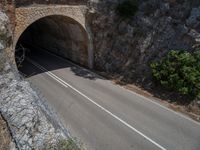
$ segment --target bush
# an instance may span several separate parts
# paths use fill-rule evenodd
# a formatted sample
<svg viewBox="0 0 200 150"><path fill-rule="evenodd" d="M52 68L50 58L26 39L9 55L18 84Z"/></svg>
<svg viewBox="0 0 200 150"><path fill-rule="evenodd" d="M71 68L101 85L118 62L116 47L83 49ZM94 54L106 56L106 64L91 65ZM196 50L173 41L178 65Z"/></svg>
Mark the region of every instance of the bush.
<svg viewBox="0 0 200 150"><path fill-rule="evenodd" d="M79 148L79 147L74 139L71 138L67 140L61 140L55 145L45 145L43 149L44 150L81 150L81 148Z"/></svg>
<svg viewBox="0 0 200 150"><path fill-rule="evenodd" d="M120 15L123 17L127 17L125 18L129 17L134 16L138 9L137 1L135 0L127 0L123 2L119 4L118 3L117 10L117 11L119 14Z"/></svg>
<svg viewBox="0 0 200 150"><path fill-rule="evenodd" d="M4 67L5 64L5 60L6 62L5 58L5 54L2 52L0 52L0 72L3 71L3 70L5 66Z"/></svg>
<svg viewBox="0 0 200 150"><path fill-rule="evenodd" d="M192 54L188 52L184 51L174 51L174 50L169 52L167 56L158 62L155 62L151 64L152 71L154 79L160 84L166 88L170 90L176 91L184 95L188 95L195 99L195 98L200 99L200 51L196 51L198 52Z"/></svg>

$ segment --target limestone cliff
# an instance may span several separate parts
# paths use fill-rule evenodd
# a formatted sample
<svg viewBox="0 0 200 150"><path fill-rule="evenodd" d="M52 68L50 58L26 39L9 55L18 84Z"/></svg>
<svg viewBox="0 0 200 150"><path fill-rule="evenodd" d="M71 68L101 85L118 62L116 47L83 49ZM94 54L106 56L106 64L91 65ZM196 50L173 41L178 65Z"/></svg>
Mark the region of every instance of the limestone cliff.
<svg viewBox="0 0 200 150"><path fill-rule="evenodd" d="M11 32L9 23L9 19L6 14L0 11L0 112L4 117L6 119L11 132L11 134L16 145L16 148L21 150L42 149L44 145L51 144L55 144L61 139L66 138L67 134L63 128L59 123L55 124L59 120L52 120L50 115L52 115L48 109L43 103L37 93L31 88L30 84L22 79L16 71L10 64L8 55L5 52L7 51L5 49L10 47L9 43L12 43L8 40L11 40Z"/></svg>
<svg viewBox="0 0 200 150"><path fill-rule="evenodd" d="M116 8L120 0L105 0L101 1L91 1L90 6L90 26L91 26L94 39L95 63L95 67L99 70L118 75L122 77L127 82L151 82L151 71L149 67L149 63L164 56L169 50L183 50L194 51L199 48L200 40L200 2L195 0L139 0L138 3L138 10L135 16L125 19L120 16L116 13Z"/></svg>

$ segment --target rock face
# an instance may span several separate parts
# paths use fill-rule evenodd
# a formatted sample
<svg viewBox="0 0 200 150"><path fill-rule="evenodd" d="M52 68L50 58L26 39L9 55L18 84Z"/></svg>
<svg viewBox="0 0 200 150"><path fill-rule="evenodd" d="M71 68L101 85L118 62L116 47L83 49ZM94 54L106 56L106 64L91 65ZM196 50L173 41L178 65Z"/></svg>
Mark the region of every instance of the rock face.
<svg viewBox="0 0 200 150"><path fill-rule="evenodd" d="M8 28L5 28L8 26L9 22L8 23L8 18L5 13L4 13L0 11L0 53L4 48L5 50L7 41L8 40L10 35L7 33L9 33Z"/></svg>
<svg viewBox="0 0 200 150"><path fill-rule="evenodd" d="M12 135L16 145L16 148L21 150L42 149L46 145L53 144L57 144L58 140L66 138L66 133L63 129L60 124L52 123L57 121L52 120L50 116L46 112L48 111L45 106L41 102L39 97L35 91L31 87L29 83L21 79L16 71L10 66L8 58L4 50L9 46L7 39L10 39L8 17L4 13L0 12L0 63L0 111L4 117L6 119Z"/></svg>
<svg viewBox="0 0 200 150"><path fill-rule="evenodd" d="M17 146L21 150L36 149L40 149L46 144L55 144L60 139L64 138L66 136L58 129L56 129L46 117L41 107L38 102L39 98L35 92L31 88L28 82L24 81L20 81L16 79L16 74L12 73L11 69L7 63L5 67L5 72L8 72L0 76L1 98L0 105L0 109L2 114L6 118Z"/></svg>
<svg viewBox="0 0 200 150"><path fill-rule="evenodd" d="M90 25L92 29L94 40L95 62L95 66L98 70L107 71L105 72L121 75L127 82L144 81L150 81L151 72L149 66L150 62L154 61L162 57L170 50L185 50L194 51L199 48L200 40L200 2L193 0L189 1L171 0L166 0L162 1L156 0L139 0L138 5L139 9L135 16L131 18L125 19L119 16L116 12L116 7L120 0L111 0L105 1L90 1Z"/></svg>

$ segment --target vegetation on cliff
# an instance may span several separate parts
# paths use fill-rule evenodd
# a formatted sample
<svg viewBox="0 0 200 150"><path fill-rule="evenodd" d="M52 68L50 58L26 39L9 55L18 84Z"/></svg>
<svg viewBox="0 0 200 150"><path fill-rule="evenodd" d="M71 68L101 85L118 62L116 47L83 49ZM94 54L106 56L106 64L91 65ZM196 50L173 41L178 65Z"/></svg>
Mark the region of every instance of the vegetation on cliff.
<svg viewBox="0 0 200 150"><path fill-rule="evenodd" d="M161 60L157 62L152 63L151 65L153 76L157 83L161 84L161 85L170 90L176 91L184 95L188 95L194 99L200 99L200 51L198 51L194 53L190 53L186 51L175 51L173 50L168 53L166 57Z"/></svg>
<svg viewBox="0 0 200 150"><path fill-rule="evenodd" d="M123 17L127 17L125 18L129 17L134 16L138 9L138 7L137 0L127 0L123 2L118 4L117 9L117 13Z"/></svg>
<svg viewBox="0 0 200 150"><path fill-rule="evenodd" d="M54 145L45 145L44 149L42 150L82 150L83 148L81 146L82 145L77 145L78 142L74 139L70 138L67 140L62 140L58 141L58 143ZM80 149L79 146L81 147Z"/></svg>

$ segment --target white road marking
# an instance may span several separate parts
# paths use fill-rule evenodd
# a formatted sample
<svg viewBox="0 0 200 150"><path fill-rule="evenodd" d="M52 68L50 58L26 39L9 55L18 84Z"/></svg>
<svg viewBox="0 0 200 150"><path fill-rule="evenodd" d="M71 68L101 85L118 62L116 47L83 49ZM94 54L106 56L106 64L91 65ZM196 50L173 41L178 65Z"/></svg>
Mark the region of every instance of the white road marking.
<svg viewBox="0 0 200 150"><path fill-rule="evenodd" d="M38 64L31 60L27 58L26 57L27 61L28 61L41 70L45 71L45 75L46 74L61 84L65 87L67 88L69 87L65 84L65 80L64 82L63 80L59 78L55 75L52 73L48 71L44 68Z"/></svg>
<svg viewBox="0 0 200 150"><path fill-rule="evenodd" d="M27 59L28 61L41 70L47 72L48 75L63 85L63 84L66 85L75 91L82 96L95 105L107 113L120 122L126 126L133 131L137 133L153 144L160 148L162 150L168 150L162 146L144 134L126 122L119 117L114 114L105 108L101 106L101 105L97 103L87 96L72 86L65 81L64 81L54 74L50 72L45 68L32 60L28 59ZM60 82L61 81L63 82Z"/></svg>
<svg viewBox="0 0 200 150"><path fill-rule="evenodd" d="M147 101L152 103L162 108L175 114L181 117L194 123L197 125L200 125L200 122L198 122L192 119L187 116L186 116L183 114L175 111L161 104L150 98L148 98L139 94L124 87L116 84L114 84L121 88L129 92L134 95L144 99L147 100ZM60 59L67 62L68 63L69 63L77 67L81 67L61 57L47 51L43 51L58 58L59 59ZM105 79L105 78L95 73L90 71L91 70L85 69L88 71L98 76L100 76L100 77ZM112 81L111 83L113 84Z"/></svg>

